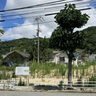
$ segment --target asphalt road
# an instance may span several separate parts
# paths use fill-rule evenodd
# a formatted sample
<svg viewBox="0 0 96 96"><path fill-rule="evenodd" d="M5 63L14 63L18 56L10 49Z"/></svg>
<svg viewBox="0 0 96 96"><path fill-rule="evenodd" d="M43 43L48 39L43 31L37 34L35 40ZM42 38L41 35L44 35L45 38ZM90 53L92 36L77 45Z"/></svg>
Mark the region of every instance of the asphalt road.
<svg viewBox="0 0 96 96"><path fill-rule="evenodd" d="M23 92L9 91L0 91L0 96L96 96L96 93L71 93L57 92Z"/></svg>

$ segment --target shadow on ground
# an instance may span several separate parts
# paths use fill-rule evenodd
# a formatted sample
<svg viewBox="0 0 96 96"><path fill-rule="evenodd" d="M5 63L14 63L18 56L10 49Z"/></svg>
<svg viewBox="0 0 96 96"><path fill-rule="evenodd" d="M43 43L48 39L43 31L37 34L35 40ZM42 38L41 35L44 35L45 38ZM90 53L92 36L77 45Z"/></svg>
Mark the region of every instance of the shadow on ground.
<svg viewBox="0 0 96 96"><path fill-rule="evenodd" d="M38 85L33 87L35 88L33 89L38 90L59 90L59 87L57 86L45 85Z"/></svg>

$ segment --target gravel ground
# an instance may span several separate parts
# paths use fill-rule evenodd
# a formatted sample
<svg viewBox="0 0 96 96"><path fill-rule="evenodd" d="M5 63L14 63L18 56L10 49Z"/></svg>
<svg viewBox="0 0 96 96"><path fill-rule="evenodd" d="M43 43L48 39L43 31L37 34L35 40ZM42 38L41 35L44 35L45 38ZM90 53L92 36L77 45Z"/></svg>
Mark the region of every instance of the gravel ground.
<svg viewBox="0 0 96 96"><path fill-rule="evenodd" d="M96 93L71 93L57 92L21 92L17 91L19 92L13 91L0 91L0 96L96 96Z"/></svg>

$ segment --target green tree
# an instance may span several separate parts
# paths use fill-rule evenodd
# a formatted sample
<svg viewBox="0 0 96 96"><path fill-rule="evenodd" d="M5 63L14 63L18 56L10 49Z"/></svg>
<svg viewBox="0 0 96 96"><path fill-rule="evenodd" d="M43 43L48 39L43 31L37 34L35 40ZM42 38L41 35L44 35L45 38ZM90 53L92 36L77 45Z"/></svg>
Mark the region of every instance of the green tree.
<svg viewBox="0 0 96 96"><path fill-rule="evenodd" d="M74 4L65 4L65 8L62 10L55 16L56 22L59 25L52 34L52 35L50 39L50 46L53 48L57 48L61 50L66 51L67 54L69 59L68 68L68 86L69 84L68 88L72 88L72 60L74 59L74 55L73 55L75 51L77 48L81 48L82 45L83 47L84 36L85 36L83 32L79 31L74 32L75 27L76 28L80 28L87 23L87 22L89 18L90 17L86 14L83 14L79 11L81 10L77 10Z"/></svg>
<svg viewBox="0 0 96 96"><path fill-rule="evenodd" d="M83 32L86 32L86 43L85 48L84 46L85 52L86 52L91 54L96 53L96 26L91 26L93 27L89 27L83 30Z"/></svg>
<svg viewBox="0 0 96 96"><path fill-rule="evenodd" d="M4 32L4 31L0 29L0 37Z"/></svg>
<svg viewBox="0 0 96 96"><path fill-rule="evenodd" d="M30 54L30 56L29 60L34 60L32 61L37 60L37 38L30 39L24 38L20 39L18 39L9 41L5 41L0 43L0 57L2 57L2 55L7 54L9 51L10 53L10 48L12 52L13 50L17 50L23 52L23 51ZM51 53L52 55L52 49L49 48L49 38L40 38L40 62L44 61L42 62L49 61L52 56Z"/></svg>
<svg viewBox="0 0 96 96"><path fill-rule="evenodd" d="M4 31L0 29L0 33L3 34L4 32Z"/></svg>

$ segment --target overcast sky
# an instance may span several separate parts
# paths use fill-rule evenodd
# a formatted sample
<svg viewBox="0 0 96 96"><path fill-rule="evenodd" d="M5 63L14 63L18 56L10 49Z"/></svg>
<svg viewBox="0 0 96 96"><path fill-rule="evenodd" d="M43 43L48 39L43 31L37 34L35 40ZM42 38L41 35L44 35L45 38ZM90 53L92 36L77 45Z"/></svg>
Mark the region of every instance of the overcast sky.
<svg viewBox="0 0 96 96"><path fill-rule="evenodd" d="M4 15L13 14L17 14L15 18L21 18L19 19L11 20L7 20L4 22L0 23L0 28L4 30L5 32L3 36L1 38L3 41L8 40L23 38L34 38L32 37L36 36L37 30L37 25L35 19L36 16L40 16L41 15L40 23L43 23L41 24L40 25L40 36L42 37L47 36L45 37L50 37L52 32L53 32L53 31L57 26L58 25L54 22L54 16L46 16L48 17L42 16L46 13L48 13L56 11L56 12L63 8L64 7L56 7L58 8L52 8L51 10L49 9L50 8L28 9L24 11L24 10L20 12L21 11L6 12L2 14L6 14ZM21 7L34 5L43 3L47 2L58 1L56 0L0 0L0 10L16 8ZM89 7L89 6L93 8L90 10L82 11L82 13L87 13L90 17L89 21L88 22L85 26L80 29L82 29L92 26L96 26L96 11L95 9L96 5L95 7L96 0L82 0L82 1L86 2L84 1L91 1L87 4L83 6L85 7ZM35 17L34 14L26 15L21 15L22 12L28 12L37 11L39 10L38 14L35 14ZM1 16L0 17L2 19L13 19L11 18L13 17L5 18ZM83 8L82 5L78 5L77 7L79 8ZM73 1L71 0L65 0L68 1ZM44 23L44 22L48 22L49 23ZM27 18L29 17L31 16L31 18ZM80 0L78 1L79 2Z"/></svg>

